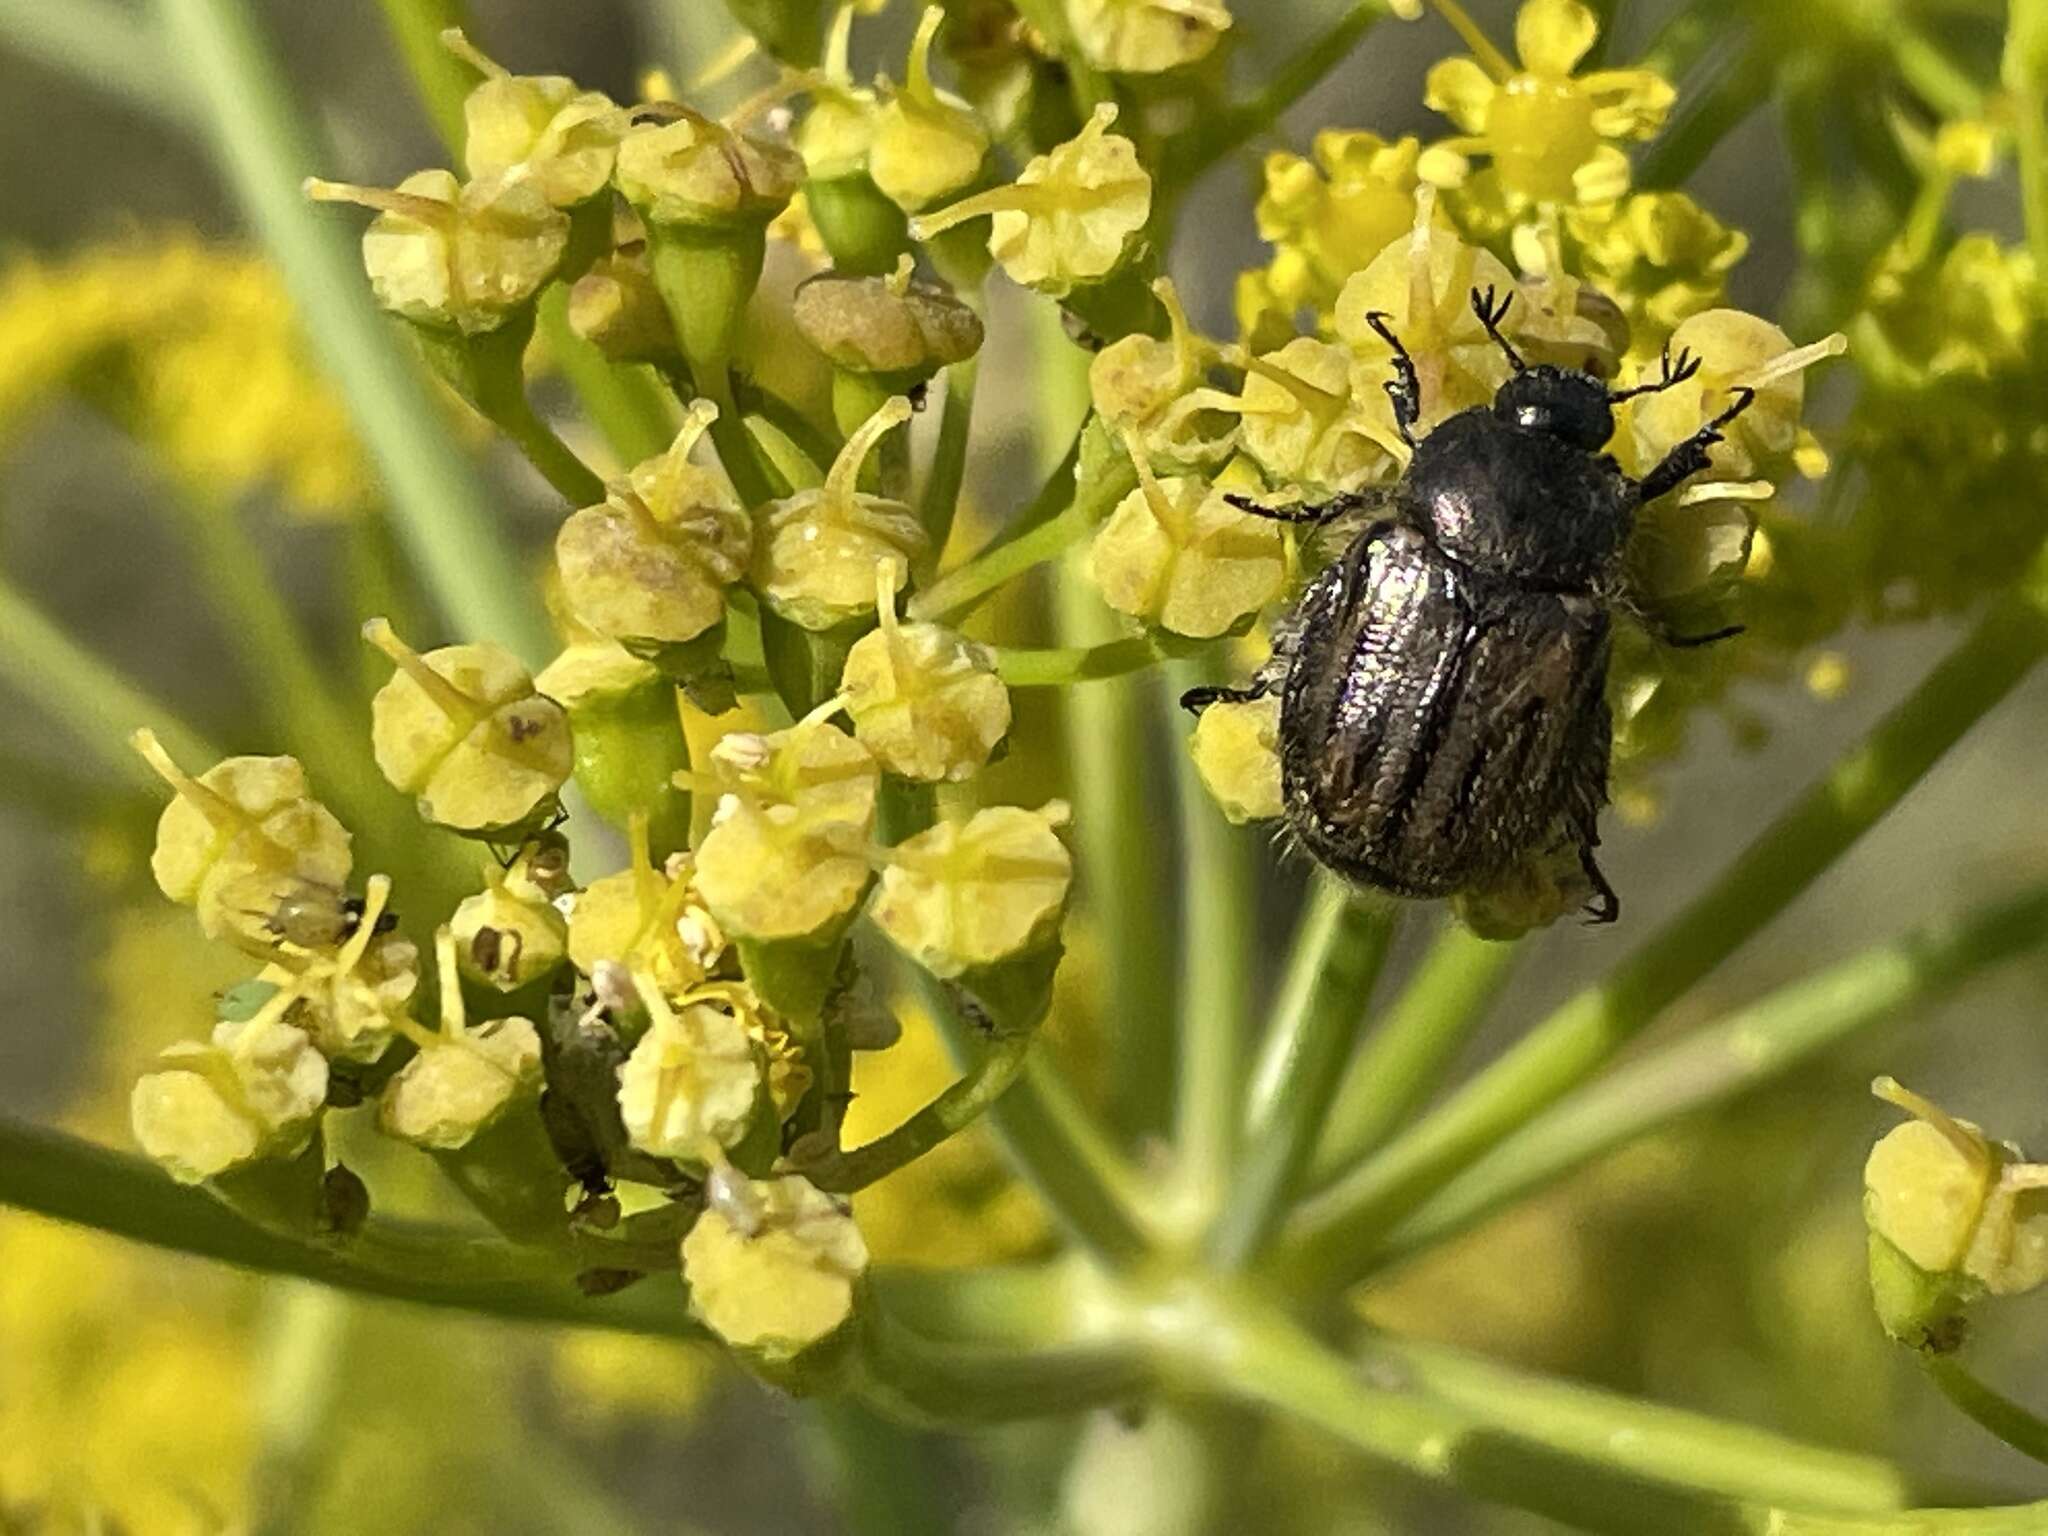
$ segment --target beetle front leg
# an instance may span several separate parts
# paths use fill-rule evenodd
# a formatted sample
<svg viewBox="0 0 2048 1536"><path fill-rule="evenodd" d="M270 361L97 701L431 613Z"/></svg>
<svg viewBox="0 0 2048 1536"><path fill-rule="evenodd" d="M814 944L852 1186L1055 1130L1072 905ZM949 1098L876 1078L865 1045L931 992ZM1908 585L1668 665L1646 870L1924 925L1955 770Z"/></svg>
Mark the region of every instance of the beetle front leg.
<svg viewBox="0 0 2048 1536"><path fill-rule="evenodd" d="M1583 834L1578 851L1581 868L1594 889L1595 895L1586 905L1588 923L1597 926L1610 924L1618 920L1621 906L1619 897L1600 869L1595 856L1597 838L1589 834Z"/></svg>
<svg viewBox="0 0 2048 1536"><path fill-rule="evenodd" d="M1198 716L1210 706L1220 703L1250 703L1268 697L1278 690L1279 678L1261 673L1244 687L1214 686L1203 686L1190 689L1182 694L1179 703L1182 708Z"/></svg>
<svg viewBox="0 0 2048 1536"><path fill-rule="evenodd" d="M1397 429L1404 443L1411 448L1416 446L1414 430L1420 419L1420 388L1419 377L1412 358L1405 347L1388 325L1388 314L1373 310L1365 316L1366 324L1392 348L1395 378L1387 382L1384 388L1392 404Z"/></svg>
<svg viewBox="0 0 2048 1536"><path fill-rule="evenodd" d="M1745 387L1736 389L1733 404L1703 426L1691 437L1677 444L1639 483L1641 499L1645 503L1653 501L1675 489L1687 479L1709 467L1711 447L1725 439L1723 430L1746 410L1756 398L1755 390Z"/></svg>

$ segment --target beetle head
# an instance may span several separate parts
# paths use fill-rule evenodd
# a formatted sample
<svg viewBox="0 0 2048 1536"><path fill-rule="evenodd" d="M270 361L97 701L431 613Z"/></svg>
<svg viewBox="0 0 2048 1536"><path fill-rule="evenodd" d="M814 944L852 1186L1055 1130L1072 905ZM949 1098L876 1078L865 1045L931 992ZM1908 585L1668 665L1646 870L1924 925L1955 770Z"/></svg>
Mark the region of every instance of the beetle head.
<svg viewBox="0 0 2048 1536"><path fill-rule="evenodd" d="M1607 386L1593 376L1572 370L1540 365L1528 367L1512 376L1498 391L1491 406L1496 416L1513 424L1550 434L1587 453L1599 452L1615 431Z"/></svg>

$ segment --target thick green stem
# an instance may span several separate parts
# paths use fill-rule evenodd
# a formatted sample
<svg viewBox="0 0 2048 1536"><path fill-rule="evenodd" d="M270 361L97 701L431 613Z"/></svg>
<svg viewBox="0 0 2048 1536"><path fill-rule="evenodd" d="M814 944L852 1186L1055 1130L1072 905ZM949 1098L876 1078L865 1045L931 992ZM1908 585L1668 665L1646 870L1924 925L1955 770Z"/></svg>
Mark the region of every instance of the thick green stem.
<svg viewBox="0 0 2048 1536"><path fill-rule="evenodd" d="M1356 894L1329 875L1318 876L1298 928L1279 1002L1252 1083L1245 1119L1249 1148L1207 1245L1214 1263L1225 1270L1240 1269L1255 1259L1283 1220L1309 1161L1392 936L1396 912L1384 899Z"/></svg>
<svg viewBox="0 0 2048 1536"><path fill-rule="evenodd" d="M865 1188L918 1159L979 1119L1020 1078L1031 1050L1032 1035L1021 1033L995 1038L970 1070L895 1129L856 1149L842 1150L803 1166L801 1171L817 1186L828 1191L849 1192Z"/></svg>
<svg viewBox="0 0 2048 1536"><path fill-rule="evenodd" d="M1723 1020L1688 1034L1601 1077L1492 1149L1395 1229L1379 1256L1383 1262L1436 1245L1512 1202L1563 1177L1615 1147L1779 1077L1860 1029L1952 992L1987 968L2048 943L2048 887L2038 887L1955 922L1936 925L1870 949L1768 995Z"/></svg>
<svg viewBox="0 0 2048 1536"><path fill-rule="evenodd" d="M1914 787L1935 762L2018 684L2048 648L2048 623L2026 595L2002 598L1972 631L1860 745L1779 815L1710 887L1642 944L1606 980L1571 1000L1428 1117L1301 1210L1290 1252L1290 1271L1321 1284L1342 1284L1395 1225L1482 1153L1588 1079L1669 1005L1792 902Z"/></svg>
<svg viewBox="0 0 2048 1536"><path fill-rule="evenodd" d="M164 45L153 23L137 15L132 7L107 0L0 0L0 46L53 70L61 71L142 111L182 123L192 123L198 111L182 80L164 68Z"/></svg>
<svg viewBox="0 0 2048 1536"><path fill-rule="evenodd" d="M466 638L492 638L536 665L554 650L542 609L421 378L370 299L356 250L339 225L305 205L301 181L328 163L243 0L159 0L172 43L167 54L185 63L192 87L203 102L221 169L278 263L319 354L335 380L388 485L401 537L455 631Z"/></svg>
<svg viewBox="0 0 2048 1536"><path fill-rule="evenodd" d="M920 519L930 539L933 561L937 559L951 536L964 483L972 436L974 409L979 370L979 358L969 358L946 369L938 439L919 505Z"/></svg>
<svg viewBox="0 0 2048 1536"><path fill-rule="evenodd" d="M1230 826L1201 781L1185 743L1176 701L1184 689L1214 681L1213 668L1184 662L1168 669L1165 698L1175 770L1180 848L1182 908L1175 1140L1180 1171L1195 1210L1206 1220L1220 1203L1238 1160L1242 1084L1250 1030L1260 875L1258 832Z"/></svg>
<svg viewBox="0 0 2048 1536"><path fill-rule="evenodd" d="M2026 240L2038 266L2048 264L2048 0L2011 0L2005 49L2001 65L2001 81L2012 98L2012 122L2017 155Z"/></svg>
<svg viewBox="0 0 2048 1536"><path fill-rule="evenodd" d="M869 1396L880 1407L900 1417L941 1426L1040 1417L1142 1398L1153 1378L1140 1350L1129 1344L1088 1344L1049 1349L1017 1349L936 1341L913 1330L890 1305L876 1305L865 1320L863 1363L870 1377Z"/></svg>
<svg viewBox="0 0 2048 1536"><path fill-rule="evenodd" d="M1337 1092L1310 1171L1309 1185L1319 1187L1376 1149L1436 1090L1505 982L1520 947L1478 938L1460 923L1447 919L1441 933L1348 1067Z"/></svg>
<svg viewBox="0 0 2048 1536"><path fill-rule="evenodd" d="M1996 1438L2034 1460L2048 1465L2048 1425L2035 1413L1984 1384L1952 1355L1924 1354L1920 1357L1928 1375L1952 1404Z"/></svg>
<svg viewBox="0 0 2048 1536"><path fill-rule="evenodd" d="M1154 665L1161 659L1161 652L1148 637L1130 637L1084 646L1044 649L1004 647L997 649L997 673L1012 688L1065 687L1084 682L1121 677Z"/></svg>
<svg viewBox="0 0 2048 1536"><path fill-rule="evenodd" d="M175 760L202 766L219 760L221 752L165 705L141 691L115 669L85 649L9 583L0 578L0 677L49 715L69 727L84 745L121 780L136 785L156 785L156 778L127 743L138 726L150 725Z"/></svg>

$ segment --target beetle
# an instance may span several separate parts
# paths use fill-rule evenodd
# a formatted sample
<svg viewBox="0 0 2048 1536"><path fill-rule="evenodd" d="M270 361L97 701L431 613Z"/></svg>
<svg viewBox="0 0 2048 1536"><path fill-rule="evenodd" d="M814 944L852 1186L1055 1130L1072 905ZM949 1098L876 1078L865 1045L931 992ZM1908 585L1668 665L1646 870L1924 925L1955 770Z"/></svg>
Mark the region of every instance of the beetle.
<svg viewBox="0 0 2048 1536"><path fill-rule="evenodd" d="M1414 362L1380 311L1365 319L1393 351L1393 376L1385 386L1411 459L1399 482L1316 505L1278 507L1232 495L1232 503L1259 516L1320 527L1371 514L1275 629L1273 656L1245 688L1194 688L1181 701L1191 711L1279 694L1283 813L1289 832L1313 858L1347 880L1405 898L1442 897L1487 887L1532 855L1572 846L1596 896L1587 905L1592 922L1614 922L1621 903L1596 862L1599 812L1606 803L1612 728L1605 696L1613 609L1627 604L1622 556L1638 509L1709 466L1709 450L1755 398L1748 388L1637 480L1605 452L1617 402L1681 384L1699 371L1698 358L1666 354L1658 381L1615 391L1589 372L1525 362L1500 329L1514 295L1497 302L1494 289L1472 292L1472 307L1513 370L1490 403L1455 413L1417 441L1421 391ZM1658 632L1671 645L1703 645L1740 632L1737 626L1691 637Z"/></svg>

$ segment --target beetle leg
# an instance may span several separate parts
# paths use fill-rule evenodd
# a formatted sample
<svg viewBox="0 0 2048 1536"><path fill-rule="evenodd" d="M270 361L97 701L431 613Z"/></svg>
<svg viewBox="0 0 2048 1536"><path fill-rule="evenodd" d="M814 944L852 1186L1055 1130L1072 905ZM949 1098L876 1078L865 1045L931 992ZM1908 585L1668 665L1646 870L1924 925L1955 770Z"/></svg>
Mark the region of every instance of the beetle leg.
<svg viewBox="0 0 2048 1536"><path fill-rule="evenodd" d="M1658 381L1609 392L1609 403L1613 404L1674 387L1694 377L1702 367L1702 360L1688 349L1681 349L1675 361L1667 343L1663 351L1661 361L1661 376Z"/></svg>
<svg viewBox="0 0 2048 1536"><path fill-rule="evenodd" d="M1198 716L1210 706L1220 703L1250 703L1270 696L1278 687L1278 678L1259 675L1244 687L1212 686L1195 687L1183 693L1179 701L1182 708Z"/></svg>
<svg viewBox="0 0 2048 1536"><path fill-rule="evenodd" d="M1397 428L1405 444L1413 448L1416 442L1413 430L1420 418L1420 383L1413 359L1389 326L1387 312L1373 311L1364 316L1368 326L1392 348L1395 378L1387 382L1384 387L1393 407Z"/></svg>
<svg viewBox="0 0 2048 1536"><path fill-rule="evenodd" d="M1665 645L1682 649L1704 647L1745 633L1746 626L1738 623L1707 632L1693 635L1679 635L1659 627L1658 636Z"/></svg>
<svg viewBox="0 0 2048 1536"><path fill-rule="evenodd" d="M1483 291L1475 288L1470 293L1471 306L1489 336L1504 354L1515 372L1523 372L1527 365L1499 328L1513 302L1513 292L1496 302L1496 289L1490 286Z"/></svg>
<svg viewBox="0 0 2048 1536"><path fill-rule="evenodd" d="M1675 489L1687 478L1709 467L1711 446L1725 439L1723 430L1753 403L1757 392L1744 386L1734 391L1734 402L1725 410L1704 425L1691 437L1677 444L1639 483L1641 499L1645 502L1653 501Z"/></svg>
<svg viewBox="0 0 2048 1536"><path fill-rule="evenodd" d="M1595 856L1596 839L1589 835L1582 837L1578 852L1582 870L1594 887L1595 895L1587 904L1588 922L1593 925L1606 925L1617 921L1620 914L1620 899L1600 869Z"/></svg>
<svg viewBox="0 0 2048 1536"><path fill-rule="evenodd" d="M1370 500L1355 493L1343 494L1325 503L1275 506L1235 493L1226 493L1225 500L1239 510L1268 520L1295 525L1325 526Z"/></svg>

